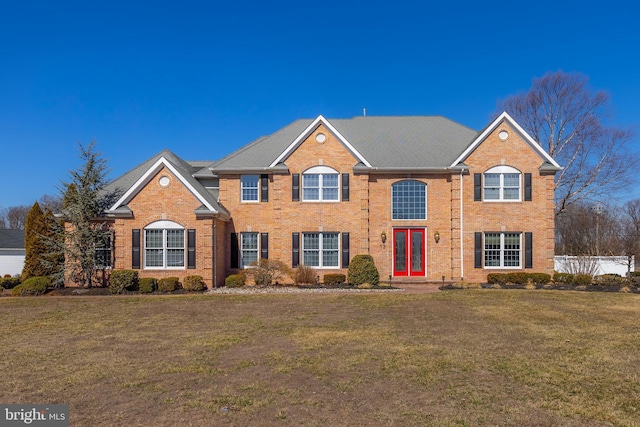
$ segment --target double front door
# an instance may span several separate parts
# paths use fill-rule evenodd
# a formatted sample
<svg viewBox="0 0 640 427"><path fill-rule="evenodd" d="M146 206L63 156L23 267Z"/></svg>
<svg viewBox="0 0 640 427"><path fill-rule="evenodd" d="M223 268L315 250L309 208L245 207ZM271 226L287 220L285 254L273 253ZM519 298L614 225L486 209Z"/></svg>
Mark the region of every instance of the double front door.
<svg viewBox="0 0 640 427"><path fill-rule="evenodd" d="M425 228L397 228L393 230L394 258L394 276L425 276Z"/></svg>

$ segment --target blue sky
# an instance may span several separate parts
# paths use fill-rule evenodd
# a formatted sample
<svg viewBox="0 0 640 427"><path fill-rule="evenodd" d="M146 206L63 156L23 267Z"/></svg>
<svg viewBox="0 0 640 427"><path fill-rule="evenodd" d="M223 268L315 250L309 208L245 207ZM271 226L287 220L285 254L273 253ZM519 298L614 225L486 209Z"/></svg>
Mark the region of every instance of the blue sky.
<svg viewBox="0 0 640 427"><path fill-rule="evenodd" d="M640 119L640 27L637 23L640 7L635 2L555 1L522 2L326 1L321 2L195 1L16 1L0 0L0 146L3 160L0 169L0 208L32 203L45 194L57 194L59 182L80 165L77 144L97 140L97 149L108 162L112 179L166 148L187 160L215 160L262 135L269 134L296 119L306 117L346 118L361 115L364 107L369 115L443 115L477 130L486 125L498 99L529 89L532 78L558 69L586 74L594 88L610 92L616 125L636 127Z"/></svg>

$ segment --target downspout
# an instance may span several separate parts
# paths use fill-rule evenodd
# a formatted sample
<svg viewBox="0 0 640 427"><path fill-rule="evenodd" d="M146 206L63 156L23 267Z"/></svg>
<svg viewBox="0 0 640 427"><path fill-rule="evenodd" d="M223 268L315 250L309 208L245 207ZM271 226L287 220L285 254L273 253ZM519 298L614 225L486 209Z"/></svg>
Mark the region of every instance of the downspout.
<svg viewBox="0 0 640 427"><path fill-rule="evenodd" d="M463 175L464 171L462 169L460 172L460 223L460 276L460 280L464 280L464 241L463 234L464 229L463 200Z"/></svg>
<svg viewBox="0 0 640 427"><path fill-rule="evenodd" d="M217 288L217 218L214 217L213 224L213 284L214 288Z"/></svg>

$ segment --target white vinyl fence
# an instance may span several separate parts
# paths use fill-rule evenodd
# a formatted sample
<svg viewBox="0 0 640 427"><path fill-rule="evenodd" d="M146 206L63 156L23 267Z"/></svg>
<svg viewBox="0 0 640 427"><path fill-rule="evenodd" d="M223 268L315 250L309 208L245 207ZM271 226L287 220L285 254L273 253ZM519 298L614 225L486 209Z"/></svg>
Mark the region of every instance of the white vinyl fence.
<svg viewBox="0 0 640 427"><path fill-rule="evenodd" d="M606 274L618 274L625 277L629 269L628 265L629 261L626 256L554 256L554 270L563 273L599 275ZM635 271L634 266L634 260L632 257L630 271Z"/></svg>

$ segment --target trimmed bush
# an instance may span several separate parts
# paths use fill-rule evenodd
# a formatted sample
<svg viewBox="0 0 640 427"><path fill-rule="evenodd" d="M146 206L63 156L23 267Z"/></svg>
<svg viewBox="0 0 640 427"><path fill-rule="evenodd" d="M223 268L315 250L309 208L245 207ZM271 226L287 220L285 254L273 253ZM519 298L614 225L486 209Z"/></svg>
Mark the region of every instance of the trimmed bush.
<svg viewBox="0 0 640 427"><path fill-rule="evenodd" d="M574 278L573 282L578 286L587 286L591 284L593 279L592 276L584 274L578 274L574 276Z"/></svg>
<svg viewBox="0 0 640 427"><path fill-rule="evenodd" d="M295 284L315 284L317 280L316 270L308 266L300 265L293 270L293 276Z"/></svg>
<svg viewBox="0 0 640 427"><path fill-rule="evenodd" d="M154 292L155 289L157 289L157 279L153 278L140 278L138 284L140 293L150 293Z"/></svg>
<svg viewBox="0 0 640 427"><path fill-rule="evenodd" d="M192 275L190 276L186 276L183 281L183 287L186 291L195 292L201 292L205 290L206 286L203 279L201 275Z"/></svg>
<svg viewBox="0 0 640 427"><path fill-rule="evenodd" d="M356 286L367 283L376 287L379 283L379 273L376 267L372 255L355 255L349 264L348 271L348 282L352 285Z"/></svg>
<svg viewBox="0 0 640 427"><path fill-rule="evenodd" d="M121 294L125 289L131 291L135 290L138 286L138 272L134 270L115 270L112 271L109 283L109 291L113 294Z"/></svg>
<svg viewBox="0 0 640 427"><path fill-rule="evenodd" d="M543 286L551 282L551 275L544 273L530 273L529 276L534 285L541 286Z"/></svg>
<svg viewBox="0 0 640 427"><path fill-rule="evenodd" d="M20 279L21 278L15 277L11 277L10 274L7 278L5 274L5 278L1 279L0 280L0 287L1 287L5 289L12 289L21 284Z"/></svg>
<svg viewBox="0 0 640 427"><path fill-rule="evenodd" d="M511 273L506 273L507 279L507 283L516 284L528 284L529 274L524 272L513 272Z"/></svg>
<svg viewBox="0 0 640 427"><path fill-rule="evenodd" d="M17 286L12 289L12 295L17 296L37 295L41 295L45 293L47 289L51 282L50 278L45 276L36 276L28 279L21 284Z"/></svg>
<svg viewBox="0 0 640 427"><path fill-rule="evenodd" d="M179 279L178 277L166 277L168 278L163 278L158 281L158 291L161 292L173 292L177 289L178 289L180 284Z"/></svg>
<svg viewBox="0 0 640 427"><path fill-rule="evenodd" d="M507 275L503 273L489 273L487 276L487 283L491 284L495 284L502 285L506 284L508 280Z"/></svg>
<svg viewBox="0 0 640 427"><path fill-rule="evenodd" d="M324 284L327 285L338 285L342 284L346 282L346 276L343 274L334 273L332 274L325 274L323 280Z"/></svg>
<svg viewBox="0 0 640 427"><path fill-rule="evenodd" d="M553 278L553 282L558 283L566 284L570 284L574 282L574 275L569 273L564 273L554 272Z"/></svg>
<svg viewBox="0 0 640 427"><path fill-rule="evenodd" d="M241 287L245 285L245 278L244 274L240 273L236 274L235 274L228 276L225 280L225 286L230 288L234 288Z"/></svg>
<svg viewBox="0 0 640 427"><path fill-rule="evenodd" d="M603 286L622 286L626 284L630 281L628 278L624 278L617 274L603 274L605 275L600 275L593 278L593 284Z"/></svg>

